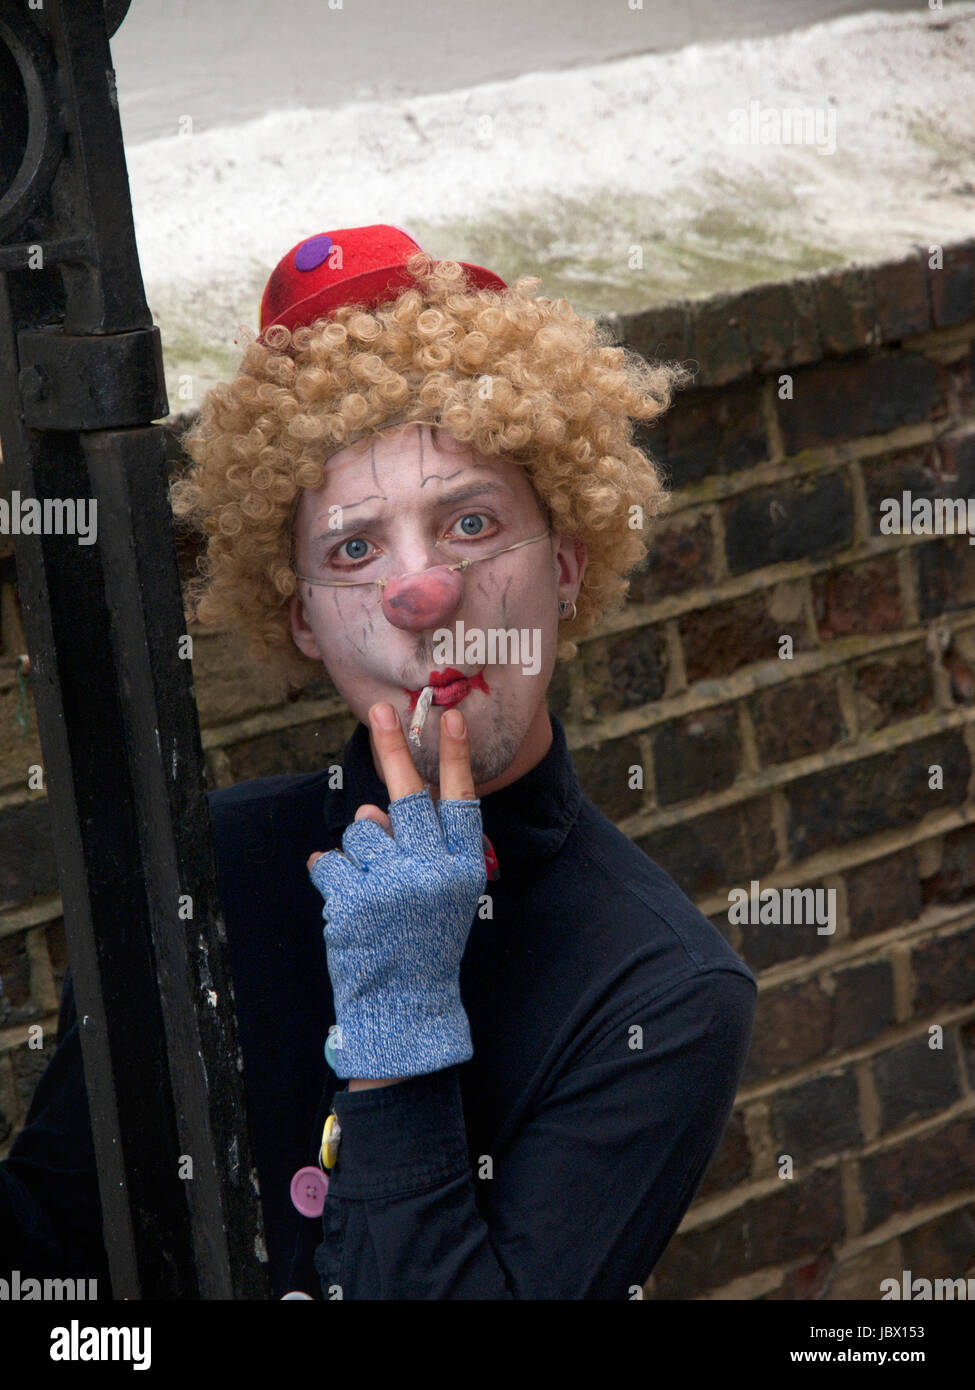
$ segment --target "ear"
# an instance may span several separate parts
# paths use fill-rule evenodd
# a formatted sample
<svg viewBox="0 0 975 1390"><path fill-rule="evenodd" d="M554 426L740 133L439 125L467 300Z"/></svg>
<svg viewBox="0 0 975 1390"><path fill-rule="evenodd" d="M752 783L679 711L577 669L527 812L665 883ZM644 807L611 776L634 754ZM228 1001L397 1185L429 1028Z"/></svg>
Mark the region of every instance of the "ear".
<svg viewBox="0 0 975 1390"><path fill-rule="evenodd" d="M556 575L559 599L574 602L578 596L588 559L588 549L584 541L560 533L557 537L557 545L553 555L556 565Z"/></svg>
<svg viewBox="0 0 975 1390"><path fill-rule="evenodd" d="M297 592L289 600L289 613L292 636L296 646L306 656L315 661L323 661L314 633L307 621L302 600Z"/></svg>

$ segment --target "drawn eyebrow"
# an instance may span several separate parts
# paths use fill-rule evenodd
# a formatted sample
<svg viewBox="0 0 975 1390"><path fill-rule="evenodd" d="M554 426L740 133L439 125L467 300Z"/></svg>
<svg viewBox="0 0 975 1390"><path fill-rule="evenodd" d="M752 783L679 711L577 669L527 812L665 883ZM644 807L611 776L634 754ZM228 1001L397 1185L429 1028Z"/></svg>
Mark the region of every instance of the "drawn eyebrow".
<svg viewBox="0 0 975 1390"><path fill-rule="evenodd" d="M480 496L498 494L513 500L512 490L503 482L492 480L472 483L442 494L436 501L437 506L451 505ZM311 544L313 556L317 559L321 557L328 546L345 536L373 525L381 519L373 515L346 522L340 527L323 532L313 537ZM369 501L374 494L343 510L351 510Z"/></svg>

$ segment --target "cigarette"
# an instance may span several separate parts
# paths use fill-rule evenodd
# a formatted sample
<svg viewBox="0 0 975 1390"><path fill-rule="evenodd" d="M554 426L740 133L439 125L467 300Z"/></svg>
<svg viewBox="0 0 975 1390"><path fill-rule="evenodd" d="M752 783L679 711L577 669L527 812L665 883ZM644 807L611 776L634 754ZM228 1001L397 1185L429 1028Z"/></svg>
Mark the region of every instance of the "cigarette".
<svg viewBox="0 0 975 1390"><path fill-rule="evenodd" d="M420 747L420 737L434 694L434 688L428 685L424 687L418 699L410 729L409 738L414 745Z"/></svg>

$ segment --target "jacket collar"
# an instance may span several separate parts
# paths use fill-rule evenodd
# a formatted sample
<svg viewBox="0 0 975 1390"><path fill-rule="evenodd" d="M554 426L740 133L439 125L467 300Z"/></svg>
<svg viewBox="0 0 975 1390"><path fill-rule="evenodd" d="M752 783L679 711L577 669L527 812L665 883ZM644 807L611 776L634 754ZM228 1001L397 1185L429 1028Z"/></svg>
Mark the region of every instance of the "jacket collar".
<svg viewBox="0 0 975 1390"><path fill-rule="evenodd" d="M502 878L506 867L517 867L558 854L580 810L583 794L568 750L563 725L550 711L553 741L542 760L515 782L481 798L482 825L495 851ZM342 832L353 821L359 805L370 803L388 809L388 792L374 768L367 725L359 721L343 752L343 787L328 791L323 808L325 821L331 830Z"/></svg>

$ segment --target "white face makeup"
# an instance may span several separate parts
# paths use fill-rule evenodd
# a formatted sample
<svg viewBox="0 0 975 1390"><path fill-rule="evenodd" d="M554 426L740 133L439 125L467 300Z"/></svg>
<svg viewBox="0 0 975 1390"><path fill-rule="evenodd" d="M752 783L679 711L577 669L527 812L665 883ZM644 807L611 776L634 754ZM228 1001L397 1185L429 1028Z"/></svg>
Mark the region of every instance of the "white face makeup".
<svg viewBox="0 0 975 1390"><path fill-rule="evenodd" d="M444 584L429 584L431 605L414 611L408 628L390 620L391 606L381 604L382 588L373 582L337 587L299 581L290 609L293 638L304 655L320 661L355 715L368 725L368 709L380 699L392 703L407 734L421 690L431 684L438 688L413 757L422 779L435 787L439 774L439 724L444 710L458 703L468 725L475 786L486 792L520 776L543 757L552 737L544 696L554 669L558 640L558 600L576 598L585 564L584 544L553 535L519 546L546 531L548 523L523 465L476 453L427 425L396 425L375 438L342 449L327 461L323 487L302 493L295 517L295 570L315 580L373 580L380 575L401 577L452 564L452 556L476 561L461 571L437 570ZM445 661L436 634L452 633L453 659Z"/></svg>

